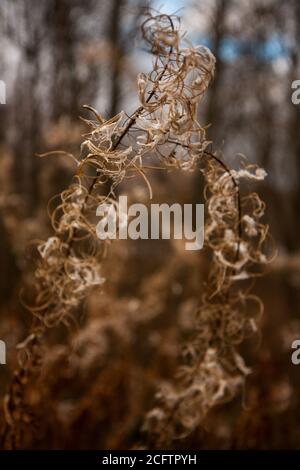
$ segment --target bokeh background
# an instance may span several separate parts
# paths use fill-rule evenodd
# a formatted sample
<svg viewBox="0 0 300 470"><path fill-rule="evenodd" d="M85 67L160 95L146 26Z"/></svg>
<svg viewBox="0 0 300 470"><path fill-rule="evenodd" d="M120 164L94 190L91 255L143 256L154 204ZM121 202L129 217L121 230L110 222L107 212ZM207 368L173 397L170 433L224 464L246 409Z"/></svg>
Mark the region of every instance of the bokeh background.
<svg viewBox="0 0 300 470"><path fill-rule="evenodd" d="M137 106L136 74L151 67L151 58L140 39L139 30L145 6L181 15L183 28L192 42L208 45L217 58L215 78L200 108L200 122L209 126L207 132L213 149L221 149L227 164L234 166L239 153L266 169L268 177L257 189L267 206L266 217L278 251L278 256L254 288L266 305L260 333L243 347L247 363L252 369L243 394L231 403L215 409L188 441L179 443L182 448L248 448L255 449L300 448L300 368L291 363L291 343L300 336L300 107L292 104L292 82L300 78L300 0L169 0L164 2L135 0L2 0L0 4L0 79L5 81L7 89L6 105L0 105L0 336L7 344L7 366L0 366L0 396L4 395L16 361L15 346L25 335L32 319L20 302L19 291L30 279L34 262L29 241L47 237L52 233L46 209L49 199L69 185L75 169L72 161L61 156L41 159L36 154L59 149L78 154L85 127L78 117L87 115L82 105L90 104L108 118L123 109L129 113ZM174 375L181 343L191 330L190 313L197 305L201 296L208 263L205 253L187 253L180 244L170 241L120 242L112 246L104 267L107 280L104 292L89 299L78 314L74 328L51 331L41 385L45 388L46 415L40 406L43 422L39 429L39 439L30 445L37 448L128 448L139 441L142 418L151 406L157 383ZM202 202L201 176L175 172L171 174L152 173L151 181L156 201ZM134 199L146 200L148 196L143 181L136 179L125 182L120 189Z"/></svg>

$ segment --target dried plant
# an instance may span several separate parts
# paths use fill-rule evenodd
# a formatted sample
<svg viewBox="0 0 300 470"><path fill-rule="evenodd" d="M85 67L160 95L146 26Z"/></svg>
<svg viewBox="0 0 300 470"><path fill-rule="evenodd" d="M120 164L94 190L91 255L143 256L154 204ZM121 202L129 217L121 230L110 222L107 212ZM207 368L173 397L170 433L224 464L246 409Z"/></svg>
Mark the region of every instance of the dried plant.
<svg viewBox="0 0 300 470"><path fill-rule="evenodd" d="M4 400L4 408L6 424L3 434L5 448L25 447L27 427L35 427L34 407L35 397L30 391L30 385L40 377L45 351L45 339L49 330L62 324L69 325L79 307L94 289L101 287L104 281L102 264L108 243L97 239L95 225L96 208L103 200L110 200L115 204L115 191L120 182L133 173L144 180L152 197L152 188L146 174L149 168L180 169L184 171L201 171L206 181L206 247L212 251L210 275L202 302L195 316L193 336L183 349L183 365L172 383L164 384L157 395L157 405L147 415L144 424L147 445L156 447L171 444L174 439L186 436L195 429L213 406L230 399L237 393L249 371L236 347L245 337L257 331L262 306L260 300L239 285L258 274L256 267L267 262L267 256L263 253L267 240L268 230L261 221L265 207L256 193L241 196L239 183L241 179L257 181L264 178L266 172L253 166L231 171L217 153L209 152L205 129L197 120L198 106L214 74L215 58L207 47L185 44L180 31L180 23L178 17L148 13L142 27L143 36L155 58L151 72L138 75L139 107L130 117L123 112L107 120L91 107L86 107L93 115L93 119L84 120L89 127L78 158L68 154L76 163L77 170L72 185L60 194L54 208L52 200L49 209L54 233L48 240L37 244L39 258L35 272L35 302L24 301L33 315L32 327L27 337L19 346L19 365L14 373L9 391ZM157 167L146 165L148 155L157 159ZM108 194L103 195L103 190L109 183L110 189Z"/></svg>

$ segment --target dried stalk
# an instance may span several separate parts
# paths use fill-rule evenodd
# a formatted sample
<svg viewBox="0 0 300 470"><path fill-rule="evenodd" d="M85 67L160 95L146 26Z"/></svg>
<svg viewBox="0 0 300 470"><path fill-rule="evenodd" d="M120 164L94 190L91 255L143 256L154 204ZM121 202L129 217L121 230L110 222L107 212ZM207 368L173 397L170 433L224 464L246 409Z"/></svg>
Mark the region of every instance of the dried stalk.
<svg viewBox="0 0 300 470"><path fill-rule="evenodd" d="M104 281L101 271L101 265L107 244L97 239L94 219L98 203L114 197L114 190L130 171L145 178L151 191L145 172L147 168L143 161L145 156L152 155L158 159L161 168L179 168L184 171L193 171L200 167L206 181L207 214L206 233L206 246L213 251L210 279L202 303L195 317L195 334L184 349L185 366L180 369L178 380L164 386L158 396L157 406L147 415L144 426L150 446L168 445L175 439L188 435L199 424L211 407L231 398L238 390L249 371L235 348L247 335L256 331L257 319L262 310L260 300L235 286L239 281L255 276L252 266L266 263L267 259L262 253L267 235L267 228L259 222L265 208L256 194L241 197L238 183L240 178L259 180L265 176L263 170L252 167L237 171L231 170L216 154L207 152L208 143L204 129L197 120L198 106L214 74L215 58L205 46L183 48L178 18L165 15L152 16L149 12L142 26L143 36L156 58L151 73L138 75L138 86L141 105L128 119L123 111L107 121L93 108L87 107L94 115L94 120L84 120L90 129L82 144L79 158L71 157L77 161L77 173L71 186L60 194L58 204L50 215L54 233L46 242L39 243L37 247L40 256L35 272L36 295L34 305L27 305L35 320L25 341L19 345L20 360L4 402L6 425L2 436L5 448L21 448L26 441L26 431L34 426L29 385L38 380L42 365L43 351L47 330L61 324L68 324L82 302L93 289L101 287ZM110 192L105 197L97 190L108 181L112 182ZM250 302L258 306L249 316L247 309Z"/></svg>

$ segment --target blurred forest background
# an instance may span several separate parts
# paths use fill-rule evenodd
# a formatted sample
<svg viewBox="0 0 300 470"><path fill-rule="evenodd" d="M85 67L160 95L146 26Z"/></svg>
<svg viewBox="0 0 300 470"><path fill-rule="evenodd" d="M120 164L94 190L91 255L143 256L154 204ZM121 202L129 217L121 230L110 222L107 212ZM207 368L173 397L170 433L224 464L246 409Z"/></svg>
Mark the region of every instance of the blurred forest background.
<svg viewBox="0 0 300 470"><path fill-rule="evenodd" d="M300 109L291 102L291 83L300 77L300 0L170 0L146 4L164 12L181 14L183 25L193 43L204 43L211 48L217 59L215 79L201 107L200 123L211 124L207 131L215 149L220 147L227 163L234 166L236 153L241 153L267 170L268 177L257 189L267 205L267 219L279 252L266 277L257 281L256 290L266 304L261 335L244 346L247 360L253 371L247 380L245 395L211 413L201 429L181 446L185 448L300 448L300 369L291 364L291 342L300 336ZM36 154L59 149L78 154L85 127L78 117L87 115L81 106L88 103L108 118L123 109L129 114L137 105L136 74L149 68L151 57L140 45L139 28L145 5L144 0L0 0L0 77L7 85L7 104L0 106L0 337L7 342L9 364L0 368L0 396L4 394L16 359L15 346L25 336L31 318L19 301L19 290L30 278L34 261L28 245L31 240L48 236L51 231L46 209L49 199L69 185L75 168L71 160L63 157L38 158ZM206 272L205 254L186 253L181 246L170 241L140 243L119 241L112 246L106 265L106 286L103 294L90 299L78 316L77 344L81 354L75 351L71 369L66 346L68 332L62 329L49 335L49 356L45 361L43 380L47 381L47 402L50 410L53 403L58 404L53 420L60 425L40 429L41 448L47 441L52 448L127 448L137 441L141 417L150 408L157 382L174 374L181 341L191 328L188 313L198 302ZM150 179L158 201L202 201L202 187L200 175L153 174ZM147 192L142 181L132 180L123 190L136 199L147 199Z"/></svg>

